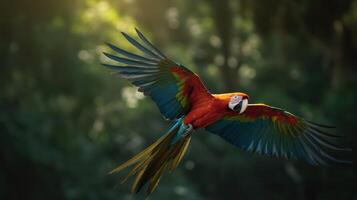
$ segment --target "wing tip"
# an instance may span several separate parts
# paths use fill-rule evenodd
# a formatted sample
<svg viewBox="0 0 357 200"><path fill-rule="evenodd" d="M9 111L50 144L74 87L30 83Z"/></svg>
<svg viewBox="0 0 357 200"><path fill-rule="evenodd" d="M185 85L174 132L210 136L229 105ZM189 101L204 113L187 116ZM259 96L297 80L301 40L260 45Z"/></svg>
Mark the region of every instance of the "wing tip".
<svg viewBox="0 0 357 200"><path fill-rule="evenodd" d="M313 122L309 120L304 120L310 124L320 127L325 128L331 129L335 129L338 127L331 125L322 124L314 122Z"/></svg>
<svg viewBox="0 0 357 200"><path fill-rule="evenodd" d="M110 46L114 46L114 45L108 42L104 42L104 44L105 44L110 47Z"/></svg>
<svg viewBox="0 0 357 200"><path fill-rule="evenodd" d="M128 40L132 39L131 36L130 36L126 33L122 31L121 30L121 34Z"/></svg>
<svg viewBox="0 0 357 200"><path fill-rule="evenodd" d="M115 51L117 51L118 47L113 44L112 44L108 42L104 42L109 48Z"/></svg>
<svg viewBox="0 0 357 200"><path fill-rule="evenodd" d="M107 57L110 58L112 58L110 57L114 55L111 54L103 51L102 53Z"/></svg>
<svg viewBox="0 0 357 200"><path fill-rule="evenodd" d="M137 33L141 33L138 28L139 27L136 27L134 28Z"/></svg>

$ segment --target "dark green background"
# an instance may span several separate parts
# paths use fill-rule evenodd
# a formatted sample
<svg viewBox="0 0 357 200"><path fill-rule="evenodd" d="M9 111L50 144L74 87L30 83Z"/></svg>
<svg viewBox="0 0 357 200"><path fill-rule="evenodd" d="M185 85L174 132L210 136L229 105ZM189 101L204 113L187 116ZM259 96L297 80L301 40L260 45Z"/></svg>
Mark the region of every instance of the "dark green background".
<svg viewBox="0 0 357 200"><path fill-rule="evenodd" d="M99 63L107 61L100 52L108 49L103 44L107 41L128 49L134 50L120 35L121 30L133 35L135 26L143 32L168 56L199 74L212 92L218 93L240 91L250 94L250 102L262 102L283 108L317 122L336 125L338 133L345 135L347 143L352 149L357 149L357 119L356 115L357 89L357 0L222 0L218 1L190 0L75 0L10 0L1 0L0 27L0 200L22 199L102 199L144 199L143 194L137 196L129 194L129 184L118 184L124 174L109 176L107 172L136 153L161 135L168 126L168 122L164 121L153 102L137 94L134 89L127 81L115 78ZM165 174L158 188L149 199L283 199L295 200L357 199L357 166L321 167L310 166L301 161L289 161L245 153L207 132L201 131L194 136L187 155L174 174Z"/></svg>

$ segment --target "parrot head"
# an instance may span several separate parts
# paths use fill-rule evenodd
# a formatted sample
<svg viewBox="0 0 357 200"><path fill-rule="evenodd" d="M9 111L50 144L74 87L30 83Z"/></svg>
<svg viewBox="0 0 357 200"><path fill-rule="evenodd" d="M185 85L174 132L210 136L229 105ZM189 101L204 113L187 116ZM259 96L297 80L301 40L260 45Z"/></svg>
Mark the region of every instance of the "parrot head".
<svg viewBox="0 0 357 200"><path fill-rule="evenodd" d="M243 113L246 109L248 105L248 97L247 95L237 94L232 96L231 95L228 105L229 109L233 110L234 111L239 113L239 114Z"/></svg>

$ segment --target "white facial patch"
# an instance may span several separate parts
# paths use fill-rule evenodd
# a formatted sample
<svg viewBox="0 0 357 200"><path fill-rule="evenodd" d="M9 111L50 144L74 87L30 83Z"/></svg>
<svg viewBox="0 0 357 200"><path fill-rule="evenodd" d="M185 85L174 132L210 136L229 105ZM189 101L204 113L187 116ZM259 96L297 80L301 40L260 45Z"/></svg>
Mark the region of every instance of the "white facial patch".
<svg viewBox="0 0 357 200"><path fill-rule="evenodd" d="M232 110L234 110L234 107L238 104L239 104L242 99L242 97L240 96L233 96L233 98L232 96L228 105L228 107Z"/></svg>

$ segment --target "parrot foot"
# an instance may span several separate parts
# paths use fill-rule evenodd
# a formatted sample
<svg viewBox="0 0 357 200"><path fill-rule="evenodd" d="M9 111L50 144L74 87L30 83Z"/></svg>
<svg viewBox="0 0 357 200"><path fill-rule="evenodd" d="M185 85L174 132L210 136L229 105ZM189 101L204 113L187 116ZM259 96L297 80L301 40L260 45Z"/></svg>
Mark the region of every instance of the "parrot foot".
<svg viewBox="0 0 357 200"><path fill-rule="evenodd" d="M190 132L193 130L193 125L192 124L188 124L188 128L187 131Z"/></svg>
<svg viewBox="0 0 357 200"><path fill-rule="evenodd" d="M184 135L183 133L183 137L185 137L191 133L193 129L193 128L192 124L188 124L187 126L189 127L186 129Z"/></svg>

